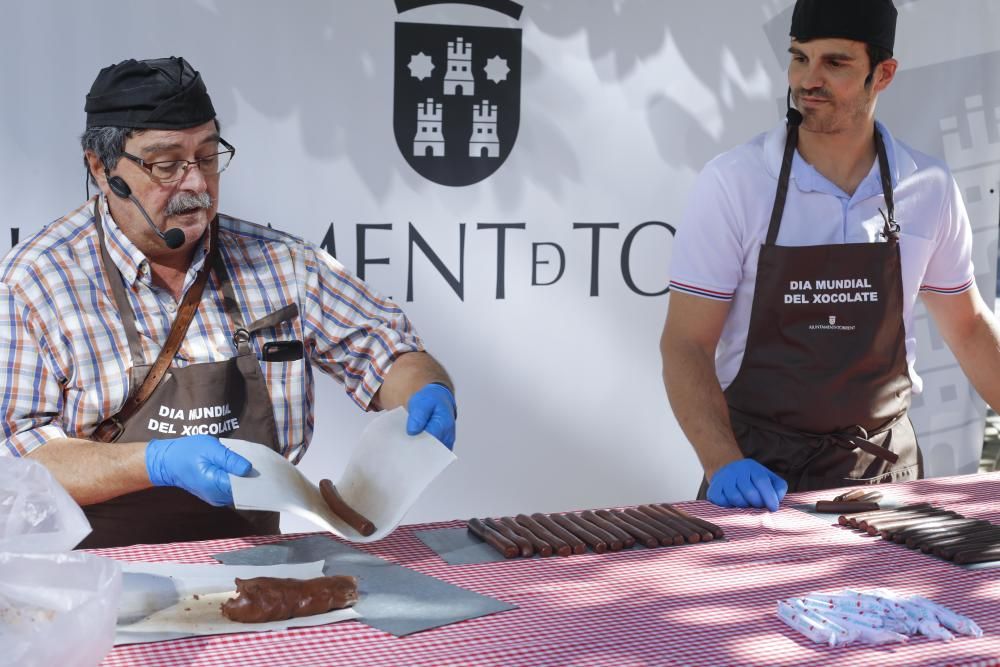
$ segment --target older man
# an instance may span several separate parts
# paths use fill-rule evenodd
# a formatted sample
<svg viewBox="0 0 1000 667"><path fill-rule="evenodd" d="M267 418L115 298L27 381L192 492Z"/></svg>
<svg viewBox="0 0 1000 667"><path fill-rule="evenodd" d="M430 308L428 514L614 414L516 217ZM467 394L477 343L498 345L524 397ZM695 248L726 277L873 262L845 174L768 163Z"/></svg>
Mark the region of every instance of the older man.
<svg viewBox="0 0 1000 667"><path fill-rule="evenodd" d="M82 139L86 167L100 194L12 250L0 265L0 387L6 454L32 457L44 463L82 506L95 530L81 546L92 547L278 533L277 514L233 510L229 474L246 475L251 464L219 443L218 435L262 442L297 463L311 441L313 422L313 365L335 377L363 409L408 407L410 434L426 429L450 448L454 440L455 402L447 373L426 351L402 310L358 280L326 253L289 235L217 213L220 176L236 152L222 137L213 106L199 73L181 58L120 62L99 72L86 101L87 127Z"/></svg>
<svg viewBox="0 0 1000 667"><path fill-rule="evenodd" d="M719 505L776 509L786 489L804 490L914 479L922 475L920 452L907 414L911 393L921 388L913 366L916 345L913 309L918 293L976 388L993 406L1000 407L1000 341L996 320L974 287L970 226L958 187L944 164L905 145L875 120L876 100L892 83L898 64L892 57L897 12L890 0L797 0L792 18L788 80L794 105L786 123L709 162L698 179L674 252L671 302L661 344L666 387L673 410L701 460L707 481L700 492Z"/></svg>

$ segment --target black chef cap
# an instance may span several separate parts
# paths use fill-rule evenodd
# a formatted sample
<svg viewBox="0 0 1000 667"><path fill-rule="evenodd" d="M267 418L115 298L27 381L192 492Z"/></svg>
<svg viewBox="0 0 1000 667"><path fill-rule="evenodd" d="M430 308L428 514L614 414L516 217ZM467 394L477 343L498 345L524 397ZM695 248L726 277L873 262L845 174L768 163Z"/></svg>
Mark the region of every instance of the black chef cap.
<svg viewBox="0 0 1000 667"><path fill-rule="evenodd" d="M793 13L790 35L798 41L806 41L818 38L843 38L862 42L893 51L897 13L892 0L797 0Z"/></svg>
<svg viewBox="0 0 1000 667"><path fill-rule="evenodd" d="M200 74L182 58L172 57L139 61L129 59L102 69L96 78L86 98L87 127L109 126L150 129L183 129L197 126L215 118L215 111Z"/></svg>

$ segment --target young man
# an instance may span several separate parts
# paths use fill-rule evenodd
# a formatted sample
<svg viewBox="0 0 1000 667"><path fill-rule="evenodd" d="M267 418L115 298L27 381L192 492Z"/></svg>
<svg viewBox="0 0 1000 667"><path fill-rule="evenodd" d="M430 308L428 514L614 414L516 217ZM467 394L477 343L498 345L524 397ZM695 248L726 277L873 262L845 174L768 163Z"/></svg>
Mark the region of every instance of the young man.
<svg viewBox="0 0 1000 667"><path fill-rule="evenodd" d="M804 490L912 479L922 476L921 456L907 414L911 393L922 385L913 368L915 346L913 308L918 292L974 386L991 405L1000 406L1000 339L995 319L974 288L970 226L958 188L945 165L898 142L875 117L876 100L891 84L898 65L892 57L897 13L891 0L798 0L792 18L788 83L793 106L786 123L711 161L700 175L674 247L671 303L661 342L664 379L672 408L706 471L700 495L721 506L776 508L787 489Z"/></svg>
<svg viewBox="0 0 1000 667"><path fill-rule="evenodd" d="M220 135L214 109L200 75L181 58L127 60L100 71L86 100L87 128L82 138L85 164L100 194L13 249L0 264L0 403L5 439L0 454L34 457L45 465L85 509L94 531L80 546L97 547L279 533L277 513L234 511L228 474L248 475L251 463L220 444L217 435L264 443L297 463L313 436L313 365L337 378L362 408L408 407L410 434L426 430L450 448L455 438L455 401L447 373L426 351L402 310L370 289L323 251L288 235L217 213L221 174L236 152Z"/></svg>

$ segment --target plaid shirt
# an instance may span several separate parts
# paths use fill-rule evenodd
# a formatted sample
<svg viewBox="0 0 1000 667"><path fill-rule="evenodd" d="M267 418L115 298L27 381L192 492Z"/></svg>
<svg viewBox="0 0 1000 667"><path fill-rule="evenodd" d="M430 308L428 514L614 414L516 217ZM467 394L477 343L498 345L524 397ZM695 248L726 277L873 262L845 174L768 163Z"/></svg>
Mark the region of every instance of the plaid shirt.
<svg viewBox="0 0 1000 667"><path fill-rule="evenodd" d="M102 267L92 199L76 211L52 223L10 251L0 264L0 401L5 441L0 454L23 456L49 440L64 437L88 438L102 420L119 412L128 394L131 359L125 331L110 289L111 276ZM261 362L262 372L272 400L282 454L296 462L303 456L313 433L313 364L336 378L358 404L366 409L396 356L424 348L401 308L371 290L327 253L287 234L220 214L220 249L247 324L289 304L298 303L300 317L256 334L251 339L259 358L262 345L269 340L302 340L305 358L295 362ZM116 226L102 201L109 254L121 273L133 309L146 365L158 355L176 314L177 304L167 290L153 285L148 260ZM226 317L218 282L212 273L183 344L172 362L175 367L228 360L236 355L233 326ZM198 248L182 289L186 292L205 260L205 248Z"/></svg>

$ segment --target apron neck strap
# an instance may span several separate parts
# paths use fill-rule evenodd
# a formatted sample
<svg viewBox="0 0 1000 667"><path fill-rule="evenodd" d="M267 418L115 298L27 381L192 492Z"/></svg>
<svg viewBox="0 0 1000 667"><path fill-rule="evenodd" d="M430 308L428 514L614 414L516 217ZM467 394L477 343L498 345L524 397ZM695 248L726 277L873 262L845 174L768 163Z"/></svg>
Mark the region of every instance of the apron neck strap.
<svg viewBox="0 0 1000 667"><path fill-rule="evenodd" d="M881 211L884 221L883 236L890 242L898 241L900 228L894 217L894 200L890 169L883 137L876 125L874 132L874 137L879 165L879 169L883 195L886 205L886 212Z"/></svg>
<svg viewBox="0 0 1000 667"><path fill-rule="evenodd" d="M98 195L95 199L94 214L102 262L123 324L134 366L143 365L143 357L141 345L135 324L135 316L125 292L122 275L108 253L103 226L103 218L101 208L102 197Z"/></svg>
<svg viewBox="0 0 1000 667"><path fill-rule="evenodd" d="M765 245L775 245L783 214L787 195L791 169L798 142L798 125L789 123L783 157ZM882 213L885 223L882 234L890 241L898 241L899 227L894 218L894 203L890 169L884 142L881 134L876 126L874 130L874 139L879 166L880 178L887 211Z"/></svg>
<svg viewBox="0 0 1000 667"><path fill-rule="evenodd" d="M786 201L792 163L797 145L799 128L797 124L789 123L788 127L782 163L781 167L766 240L766 245L775 245Z"/></svg>
<svg viewBox="0 0 1000 667"><path fill-rule="evenodd" d="M125 291L123 276L109 254L102 222L103 218L100 205L101 196L95 200L94 212L102 262L110 283L112 294L122 320L134 366L144 366L145 362L135 322L135 315ZM218 217L210 223L208 256L195 281L182 301L181 308L190 301L196 310L209 271L216 265L215 259L220 255L218 233ZM218 276L221 282L228 283L225 274Z"/></svg>

